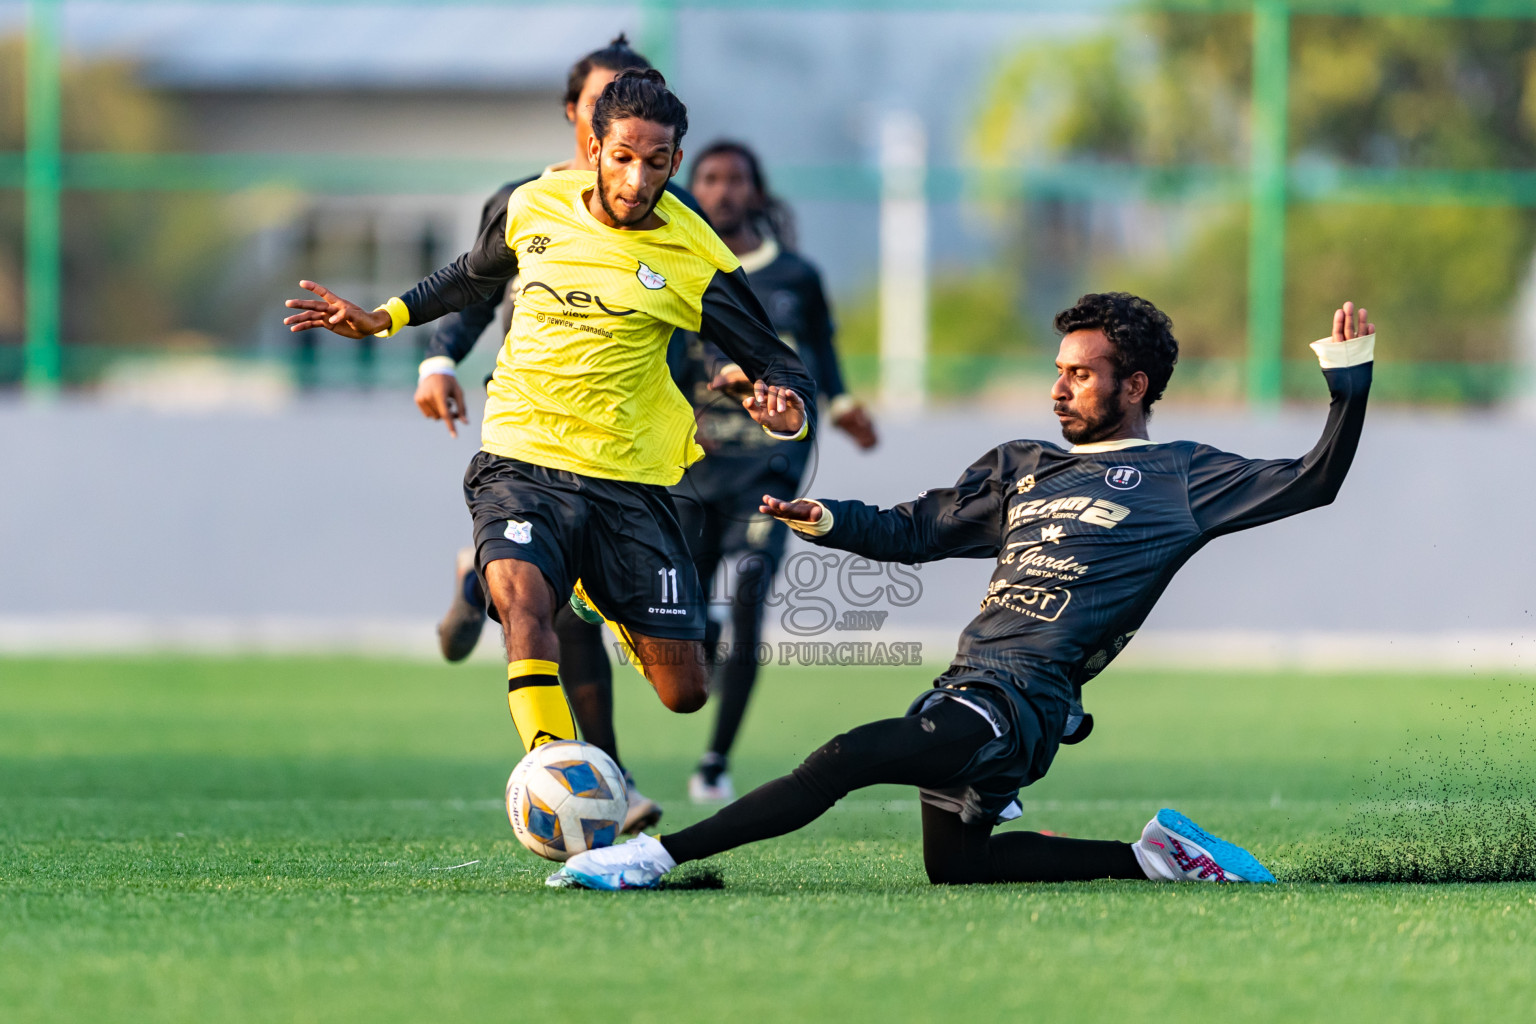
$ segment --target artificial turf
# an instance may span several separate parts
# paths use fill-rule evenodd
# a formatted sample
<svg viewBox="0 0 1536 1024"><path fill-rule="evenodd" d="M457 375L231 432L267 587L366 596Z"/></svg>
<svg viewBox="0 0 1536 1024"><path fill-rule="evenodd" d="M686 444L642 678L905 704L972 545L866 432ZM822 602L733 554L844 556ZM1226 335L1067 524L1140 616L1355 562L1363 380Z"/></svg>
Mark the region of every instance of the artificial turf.
<svg viewBox="0 0 1536 1024"><path fill-rule="evenodd" d="M1128 840L1160 805L1174 806L1265 859L1282 881L1270 888L1137 883L931 888L923 877L912 791L865 790L802 833L685 868L679 889L626 895L545 889L550 867L516 845L501 809L501 787L519 752L496 669L350 659L0 660L0 1020L28 1021L826 1020L1205 1018L1213 1020L1529 1020L1536 1016L1536 883L1339 884L1350 878L1533 878L1531 838L1532 677L1107 672L1087 693L1099 726L1087 744L1063 750L1049 777L1026 794L1024 827ZM733 766L739 788L780 773L841 728L901 711L929 676L918 669L767 669ZM622 752L645 790L665 802L672 827L696 817L682 793L708 721L668 715L627 668L618 672Z"/></svg>

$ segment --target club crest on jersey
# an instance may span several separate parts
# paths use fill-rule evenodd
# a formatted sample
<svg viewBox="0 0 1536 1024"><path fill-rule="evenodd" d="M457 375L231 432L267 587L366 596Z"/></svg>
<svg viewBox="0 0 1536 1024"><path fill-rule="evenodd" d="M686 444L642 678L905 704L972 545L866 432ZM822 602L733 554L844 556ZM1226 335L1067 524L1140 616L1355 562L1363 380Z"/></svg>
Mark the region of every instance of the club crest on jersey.
<svg viewBox="0 0 1536 1024"><path fill-rule="evenodd" d="M509 519L504 534L505 538L515 543L522 544L527 544L531 542L531 523L519 521L514 519Z"/></svg>
<svg viewBox="0 0 1536 1024"><path fill-rule="evenodd" d="M636 276L644 287L650 290L659 290L666 286L666 278L639 261Z"/></svg>
<svg viewBox="0 0 1536 1024"><path fill-rule="evenodd" d="M1119 466L1108 469L1105 476L1105 482L1111 487L1118 490L1129 490L1135 488L1141 483L1142 477L1141 472L1136 468L1128 466Z"/></svg>

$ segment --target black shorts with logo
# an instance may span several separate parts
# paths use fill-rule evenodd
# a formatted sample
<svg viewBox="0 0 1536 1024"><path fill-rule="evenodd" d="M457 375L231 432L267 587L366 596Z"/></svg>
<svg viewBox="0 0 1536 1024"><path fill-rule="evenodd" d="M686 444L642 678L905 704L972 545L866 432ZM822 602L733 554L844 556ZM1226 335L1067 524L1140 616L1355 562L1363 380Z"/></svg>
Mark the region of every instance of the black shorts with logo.
<svg viewBox="0 0 1536 1024"><path fill-rule="evenodd" d="M511 558L538 566L555 591L557 602L567 600L577 579L603 616L641 635L672 639L703 639L706 613L703 593L670 495L665 487L599 478L548 468L482 451L473 456L464 479L465 498L473 519L478 572L497 559Z"/></svg>

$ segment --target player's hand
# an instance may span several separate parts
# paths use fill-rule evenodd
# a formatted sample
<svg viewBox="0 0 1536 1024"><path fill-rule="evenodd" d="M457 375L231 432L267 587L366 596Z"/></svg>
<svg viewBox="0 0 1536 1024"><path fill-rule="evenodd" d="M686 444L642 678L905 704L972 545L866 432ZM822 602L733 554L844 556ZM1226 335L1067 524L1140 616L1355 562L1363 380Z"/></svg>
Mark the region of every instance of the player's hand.
<svg viewBox="0 0 1536 1024"><path fill-rule="evenodd" d="M739 366L733 364L726 367L717 374L711 382L709 386L711 390L719 391L737 398L747 398L753 394L753 385L745 373Z"/></svg>
<svg viewBox="0 0 1536 1024"><path fill-rule="evenodd" d="M1341 308L1337 309L1333 317L1332 342L1341 343L1375 333L1375 326L1369 320L1367 310L1362 307L1357 310L1351 302L1346 301Z"/></svg>
<svg viewBox="0 0 1536 1024"><path fill-rule="evenodd" d="M294 332L323 328L341 336L355 339L373 335L390 327L392 322L389 314L384 311L372 312L336 295L322 285L304 279L299 286L320 297L317 299L290 299L285 302L285 307L302 311L286 318L283 322Z"/></svg>
<svg viewBox="0 0 1536 1024"><path fill-rule="evenodd" d="M805 403L792 389L767 385L761 381L753 382L753 393L742 401L743 406L753 420L778 434L797 434L806 421Z"/></svg>
<svg viewBox="0 0 1536 1024"><path fill-rule="evenodd" d="M802 499L784 501L765 494L758 510L779 520L809 523L819 522L823 510L821 505L813 501Z"/></svg>
<svg viewBox="0 0 1536 1024"><path fill-rule="evenodd" d="M848 434L861 449L867 450L876 446L878 439L873 423L866 410L861 405L854 405L832 421L834 425Z"/></svg>
<svg viewBox="0 0 1536 1024"><path fill-rule="evenodd" d="M456 377L445 373L431 373L421 377L414 396L416 404L424 416L430 419L445 421L451 437L457 437L455 420L468 424L463 391Z"/></svg>

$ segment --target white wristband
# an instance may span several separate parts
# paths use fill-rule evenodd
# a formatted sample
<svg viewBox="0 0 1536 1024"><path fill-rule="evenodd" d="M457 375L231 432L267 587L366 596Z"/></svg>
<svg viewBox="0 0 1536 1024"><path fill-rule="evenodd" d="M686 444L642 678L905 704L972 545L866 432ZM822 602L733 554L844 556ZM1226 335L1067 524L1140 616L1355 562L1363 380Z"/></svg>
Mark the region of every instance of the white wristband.
<svg viewBox="0 0 1536 1024"><path fill-rule="evenodd" d="M1336 342L1330 337L1314 342L1310 346L1316 354L1323 369L1346 368L1374 361L1374 344L1377 337L1376 332L1342 342Z"/></svg>
<svg viewBox="0 0 1536 1024"><path fill-rule="evenodd" d="M422 361L418 368L418 379L424 378L431 375L444 375L456 377L456 364L452 358L445 356L433 356Z"/></svg>
<svg viewBox="0 0 1536 1024"><path fill-rule="evenodd" d="M821 514L818 520L813 523L796 520L780 519L798 533L809 536L822 536L830 532L833 527L833 516L829 509L822 503L813 499L806 499L820 508Z"/></svg>

